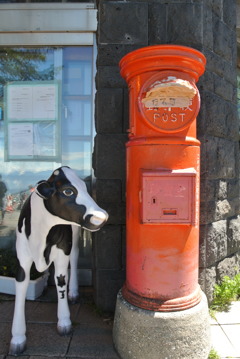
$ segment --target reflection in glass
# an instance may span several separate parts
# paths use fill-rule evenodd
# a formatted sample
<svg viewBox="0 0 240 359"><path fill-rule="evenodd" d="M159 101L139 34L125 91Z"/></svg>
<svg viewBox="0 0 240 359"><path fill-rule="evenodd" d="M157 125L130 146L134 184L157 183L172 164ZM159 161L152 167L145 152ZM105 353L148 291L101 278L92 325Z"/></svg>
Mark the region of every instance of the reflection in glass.
<svg viewBox="0 0 240 359"><path fill-rule="evenodd" d="M91 178L92 126L92 47L88 46L80 47L58 47L36 48L0 48L0 55L0 173L7 187L7 192L5 197L6 207L6 212L3 224L0 227L0 247L9 246L15 239L15 228L23 200L32 190L37 181L48 178L53 170L62 165L71 166L81 178L89 180ZM6 109L4 98L4 86L12 82L23 81L33 82L38 81L42 82L56 80L60 83L60 111L61 135L59 139L55 134L55 128L49 120L44 123L39 121L34 123L30 121L32 135L35 141L31 142L30 137L16 138L19 129L14 121L7 138L14 142L14 150L18 155L22 150L21 141L29 141L29 149L39 156L47 155L54 156L56 145L53 141L59 140L61 157L59 162L31 161L5 161L6 139L4 128L4 117ZM10 198L12 202L12 206L6 206Z"/></svg>

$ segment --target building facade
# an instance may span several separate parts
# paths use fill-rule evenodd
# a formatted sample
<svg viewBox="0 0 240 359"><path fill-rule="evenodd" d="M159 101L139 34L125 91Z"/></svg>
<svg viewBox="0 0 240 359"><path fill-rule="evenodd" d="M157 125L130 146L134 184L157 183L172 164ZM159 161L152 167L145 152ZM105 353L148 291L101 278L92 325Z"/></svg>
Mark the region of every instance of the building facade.
<svg viewBox="0 0 240 359"><path fill-rule="evenodd" d="M113 192L108 189L107 193L111 193L107 207L111 214L109 226L104 230L116 232L108 237L96 238L95 247L96 258L95 275L96 282L106 288L105 304L116 288L115 296L124 278L124 206L125 152L124 145L128 120L128 98L126 86L119 74L118 63L122 56L137 48L157 44L176 44L194 47L204 53L207 59L206 71L198 83L202 101L200 113L198 117L198 137L201 142L201 208L200 247L200 284L211 301L215 283L225 275L234 275L239 269L239 233L240 229L239 212L239 123L237 115L236 80L236 1L186 1L100 1L98 5L98 42L96 115L97 133L95 145L95 172L98 184L97 193L104 194L103 188L108 182ZM100 293L97 303L102 305L105 301ZM109 264L106 258L106 247L109 247ZM108 198L107 194L101 199L103 206ZM112 291L109 296L106 289L111 287ZM111 253L115 253L116 257L114 261ZM103 158L106 167L102 168ZM104 249L105 254L100 253Z"/></svg>
<svg viewBox="0 0 240 359"><path fill-rule="evenodd" d="M168 0L108 1L100 0L96 2L80 3L46 3L0 4L0 17L4 15L5 22L0 21L0 44L2 48L36 48L47 49L53 60L49 59L45 71L54 64L54 76L43 77L44 68L40 67L41 77L35 75L34 81L60 81L67 88L67 93L61 92L59 112L62 119L60 131L68 134L67 139L61 136L60 158L40 158L40 164L45 166L41 174L35 170L33 181L37 175L47 173L56 163L71 165L79 171L79 175L93 184L92 189L99 205L107 210L110 216L108 223L102 230L81 242L82 260L87 263L80 273L87 277L83 284L93 285L95 302L103 310L114 310L117 293L124 283L125 275L125 203L125 144L127 140L128 118L128 90L125 81L121 78L118 64L120 59L130 51L146 46L158 44L174 44L192 47L202 52L207 58L206 72L197 84L201 97L201 108L198 117L198 138L201 142L201 190L199 280L203 290L211 302L215 282L219 282L224 275L232 276L239 272L240 260L239 175L239 122L237 112L237 44L236 17L238 5L235 0ZM10 180L9 174L14 166L21 175L22 163L34 163L25 157L19 159L14 157L16 144L11 138L15 133L19 134L17 126L13 126L8 112L2 121L9 125L3 132L5 153L7 145L8 157L1 156L1 160L4 165L3 179ZM84 84L84 89L79 89L79 84L84 78L84 73L92 74L93 82ZM20 23L10 21L13 9L17 9L18 17L25 16ZM76 154L87 154L87 163ZM69 70L60 74L57 70L58 66ZM39 166L39 157L33 158L37 169ZM64 130L64 121L69 121L69 126ZM23 81L15 76L11 81ZM8 103L3 101L3 113ZM80 46L87 48L77 52ZM18 191L23 191L23 187L19 186ZM71 11L74 17L66 14ZM5 79L4 86L10 81ZM71 122L75 127L71 131ZM86 172L80 172L83 166ZM69 145L64 149L67 140ZM26 167L25 174L30 170ZM35 83L41 87L41 82Z"/></svg>

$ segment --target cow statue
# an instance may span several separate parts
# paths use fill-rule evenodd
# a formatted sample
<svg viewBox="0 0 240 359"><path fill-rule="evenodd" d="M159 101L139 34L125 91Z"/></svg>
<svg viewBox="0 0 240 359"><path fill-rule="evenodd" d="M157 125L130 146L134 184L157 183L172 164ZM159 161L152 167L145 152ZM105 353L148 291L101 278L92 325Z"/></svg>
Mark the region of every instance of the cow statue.
<svg viewBox="0 0 240 359"><path fill-rule="evenodd" d="M17 256L19 263L19 269L16 278L16 293L14 314L12 328L12 337L10 345L10 354L17 355L25 351L26 343L25 301L30 275L30 269L34 261L37 270L41 272L45 271L53 261L55 269L55 280L58 298L58 308L57 313L58 319L57 328L59 335L65 335L70 333L72 328L67 297L68 271L68 267L71 253L73 238L75 247L78 234L77 226L92 231L97 231L104 225L108 218L108 214L95 203L88 193L85 183L79 178L73 170L65 166L55 170L47 181L43 180L38 183L34 191L25 202L20 214L18 224L16 231L16 246ZM70 298L74 298L78 295L76 285L76 277L70 284Z"/></svg>

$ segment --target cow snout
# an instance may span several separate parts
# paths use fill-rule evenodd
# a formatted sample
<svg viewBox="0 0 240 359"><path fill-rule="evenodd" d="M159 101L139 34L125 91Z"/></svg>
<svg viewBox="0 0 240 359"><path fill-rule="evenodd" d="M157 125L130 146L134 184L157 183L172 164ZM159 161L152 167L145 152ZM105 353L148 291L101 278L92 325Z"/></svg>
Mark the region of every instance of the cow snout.
<svg viewBox="0 0 240 359"><path fill-rule="evenodd" d="M97 227L101 226L107 221L108 217L108 216L107 212L103 211L102 212L98 211L100 212L95 212L90 218L90 223Z"/></svg>
<svg viewBox="0 0 240 359"><path fill-rule="evenodd" d="M102 210L92 210L94 211L90 211L84 218L84 222L80 225L84 228L88 230L93 232L97 231L105 224L108 219L108 215L106 211Z"/></svg>

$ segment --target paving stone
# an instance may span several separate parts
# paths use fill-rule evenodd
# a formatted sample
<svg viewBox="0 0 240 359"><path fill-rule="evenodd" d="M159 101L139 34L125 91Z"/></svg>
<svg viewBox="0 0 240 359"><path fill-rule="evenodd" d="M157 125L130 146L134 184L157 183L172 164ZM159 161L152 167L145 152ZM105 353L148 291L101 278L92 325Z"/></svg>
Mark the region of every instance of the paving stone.
<svg viewBox="0 0 240 359"><path fill-rule="evenodd" d="M68 354L70 356L79 356L85 358L93 358L120 359L114 349L112 339L112 328L106 325L101 327L94 325L82 324L74 328L73 337L71 343Z"/></svg>
<svg viewBox="0 0 240 359"><path fill-rule="evenodd" d="M35 303L35 308L30 313L27 317L27 321L29 322L36 323L56 323L57 321L57 303L42 303L39 302Z"/></svg>
<svg viewBox="0 0 240 359"><path fill-rule="evenodd" d="M6 355L8 354L10 339L11 341L11 323L1 323L0 326L0 355Z"/></svg>
<svg viewBox="0 0 240 359"><path fill-rule="evenodd" d="M14 307L15 302L13 301L0 301L0 323L5 322L11 322L12 320L13 315Z"/></svg>
<svg viewBox="0 0 240 359"><path fill-rule="evenodd" d="M71 335L67 336L61 336L57 333L56 324L27 323L27 348L24 354L27 355L32 355L37 356L35 355L48 356L65 356L67 353L69 345L71 341Z"/></svg>
<svg viewBox="0 0 240 359"><path fill-rule="evenodd" d="M86 359L120 359L113 346L112 337L112 331L113 317L107 314L103 316L98 314L90 297L88 303L81 303L73 306L77 312L74 318L73 329L72 335L65 337L59 336L56 330L56 323L44 323L44 321L48 321L50 313L56 309L56 302L42 302L40 307L38 302L27 302L27 310L32 320L34 318L39 322L27 324L27 350L21 355L21 359L45 359L50 357L58 359L63 358L75 359L79 358ZM212 343L213 347L218 353L223 358L231 357L232 359L240 357L239 337L240 329L240 301L232 303L227 312L216 313L216 320L211 319L211 325ZM12 356L8 356L8 352L11 335L11 322L8 315L12 312L14 302L2 301L0 305L0 359L12 359ZM34 308L39 307L35 315ZM45 312L41 318L41 313ZM6 316L1 315L4 313Z"/></svg>
<svg viewBox="0 0 240 359"><path fill-rule="evenodd" d="M77 314L75 318L75 323L77 323L81 325L87 325L94 324L95 326L102 327L100 326L104 325L104 318L97 314L97 309L93 302L88 304L85 304L81 305Z"/></svg>
<svg viewBox="0 0 240 359"><path fill-rule="evenodd" d="M218 324L239 324L239 335L240 333L240 301L235 301L237 302L233 302L227 311L219 312L218 311L215 315L216 321L217 319Z"/></svg>
<svg viewBox="0 0 240 359"><path fill-rule="evenodd" d="M226 357L230 356L231 357L236 356L236 352L233 346L228 339L225 334L221 327L218 325L212 325L211 328L212 348L213 347L221 357Z"/></svg>
<svg viewBox="0 0 240 359"><path fill-rule="evenodd" d="M228 338L234 348L235 356L239 358L240 356L240 345L239 338L240 328L240 324L236 324L234 325L223 325L221 326L224 332ZM228 355L229 357L229 354Z"/></svg>

